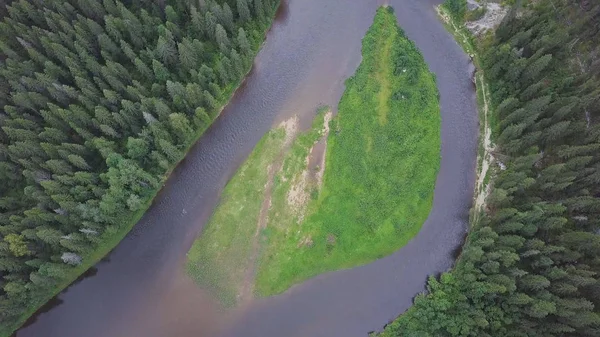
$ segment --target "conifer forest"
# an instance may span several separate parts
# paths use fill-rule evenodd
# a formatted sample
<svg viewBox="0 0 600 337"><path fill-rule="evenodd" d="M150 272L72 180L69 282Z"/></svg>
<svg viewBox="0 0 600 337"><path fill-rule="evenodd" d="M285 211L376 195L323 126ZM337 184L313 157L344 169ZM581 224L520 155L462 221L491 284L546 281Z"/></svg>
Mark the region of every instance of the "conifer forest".
<svg viewBox="0 0 600 337"><path fill-rule="evenodd" d="M211 123L249 68L270 22L278 0L195 1L192 6L189 1L111 0L20 0L11 2L0 25L0 126L0 324L3 328L24 313L44 303L66 281L74 280L73 270L126 226L131 228L136 212L143 212L162 184L166 175L185 154L186 150Z"/></svg>

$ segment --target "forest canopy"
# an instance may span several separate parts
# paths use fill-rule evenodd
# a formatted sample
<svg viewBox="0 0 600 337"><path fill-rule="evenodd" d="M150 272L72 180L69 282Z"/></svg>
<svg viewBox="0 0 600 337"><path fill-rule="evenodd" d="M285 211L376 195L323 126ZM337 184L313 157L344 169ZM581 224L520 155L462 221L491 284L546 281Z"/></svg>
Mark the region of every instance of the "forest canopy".
<svg viewBox="0 0 600 337"><path fill-rule="evenodd" d="M11 3L0 25L0 324L0 333L9 333L17 320L21 320L75 278L92 253L104 247L117 233L132 227L136 214L144 211L169 172L216 116L249 68L279 2L275 0L179 0L161 1L139 0L19 0Z"/></svg>
<svg viewBox="0 0 600 337"><path fill-rule="evenodd" d="M553 0L533 2L512 8L494 35L482 40L481 57L484 74L490 86L493 106L492 126L496 145L493 155L502 165L493 181L485 213L477 223L473 223L465 245L454 269L437 279L429 279L429 295L419 295L411 309L386 328L383 336L600 336L600 123L600 5L598 1ZM449 0L448 8L460 19L461 7L458 0Z"/></svg>

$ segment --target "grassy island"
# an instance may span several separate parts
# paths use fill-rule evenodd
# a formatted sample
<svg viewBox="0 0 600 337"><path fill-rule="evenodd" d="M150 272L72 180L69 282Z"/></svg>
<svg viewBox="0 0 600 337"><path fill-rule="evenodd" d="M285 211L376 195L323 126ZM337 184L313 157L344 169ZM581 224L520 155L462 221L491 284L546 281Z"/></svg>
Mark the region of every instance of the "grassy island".
<svg viewBox="0 0 600 337"><path fill-rule="evenodd" d="M324 272L361 265L387 255L405 245L419 230L428 215L432 205L434 185L440 162L440 119L438 94L434 78L413 42L408 39L398 25L392 9L383 7L377 11L373 24L363 40L362 61L354 76L348 80L335 118L327 108L320 109L310 130L298 133L295 119L285 122L266 135L226 188L220 204L202 235L191 250L188 269L199 283L215 287L221 297L229 302L236 302L252 295L267 296L283 292L294 284Z"/></svg>

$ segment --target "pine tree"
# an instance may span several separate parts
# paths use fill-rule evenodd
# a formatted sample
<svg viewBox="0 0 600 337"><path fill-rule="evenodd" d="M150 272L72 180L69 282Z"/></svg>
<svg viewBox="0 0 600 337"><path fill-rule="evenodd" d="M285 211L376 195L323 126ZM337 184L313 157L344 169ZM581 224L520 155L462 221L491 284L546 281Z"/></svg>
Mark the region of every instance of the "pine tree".
<svg viewBox="0 0 600 337"><path fill-rule="evenodd" d="M244 54L244 55L248 55L250 52L250 44L247 38L245 30L241 27L240 27L238 31L237 42L240 49Z"/></svg>
<svg viewBox="0 0 600 337"><path fill-rule="evenodd" d="M215 40L215 31L217 23L217 20L215 16L212 12L208 11L205 14L204 21L204 25L207 37L212 40Z"/></svg>
<svg viewBox="0 0 600 337"><path fill-rule="evenodd" d="M205 106L207 110L211 112L215 112L217 108L217 103L215 99L209 92L205 90L203 93L204 103Z"/></svg>
<svg viewBox="0 0 600 337"><path fill-rule="evenodd" d="M154 75L157 80L161 82L165 82L169 79L170 75L170 74L167 68L160 62L156 60L152 60L152 63Z"/></svg>
<svg viewBox="0 0 600 337"><path fill-rule="evenodd" d="M229 39L225 30L220 24L217 24L215 30L215 37L217 44L222 52L224 53L228 51L229 43L230 45Z"/></svg>
<svg viewBox="0 0 600 337"><path fill-rule="evenodd" d="M179 20L180 21L176 11L175 10L171 5L167 5L165 8L165 14L167 21L171 22L177 25L179 24Z"/></svg>
<svg viewBox="0 0 600 337"><path fill-rule="evenodd" d="M236 2L237 8L237 12L242 22L247 22L250 20L251 16L246 0L237 0Z"/></svg>
<svg viewBox="0 0 600 337"><path fill-rule="evenodd" d="M254 12L256 17L259 21L263 21L265 19L265 15L263 5L262 0L253 0L254 4Z"/></svg>
<svg viewBox="0 0 600 337"><path fill-rule="evenodd" d="M233 14L231 9L227 3L226 1L223 5L222 18L223 25L229 32L234 33L235 31L235 27Z"/></svg>
<svg viewBox="0 0 600 337"><path fill-rule="evenodd" d="M188 40L184 39L182 43L178 43L178 50L179 60L181 64L184 68L188 70L195 69L198 63L198 58L196 53Z"/></svg>
<svg viewBox="0 0 600 337"><path fill-rule="evenodd" d="M229 73L227 69L225 60L221 60L221 61L217 66L217 70L221 85L225 85L230 82L230 77Z"/></svg>
<svg viewBox="0 0 600 337"><path fill-rule="evenodd" d="M181 152L172 144L167 140L165 139L159 139L158 141L158 145L162 153L169 159L171 163L175 163L181 159Z"/></svg>
<svg viewBox="0 0 600 337"><path fill-rule="evenodd" d="M178 139L180 144L187 144L193 139L194 133L189 121L186 116L182 114L174 113L169 116L171 128L172 128L172 132Z"/></svg>
<svg viewBox="0 0 600 337"><path fill-rule="evenodd" d="M235 78L238 79L242 78L244 71L244 67L243 62L240 56L235 49L232 49L230 53L233 66L233 67L235 71Z"/></svg>
<svg viewBox="0 0 600 337"><path fill-rule="evenodd" d="M206 28L204 22L204 17L198 12L196 8L192 5L190 9L191 23L191 29L194 35L206 34L207 29Z"/></svg>
<svg viewBox="0 0 600 337"><path fill-rule="evenodd" d="M156 54L165 65L170 65L174 64L177 57L177 51L175 42L172 35L167 29L163 27L164 36L159 36L157 43L156 50Z"/></svg>

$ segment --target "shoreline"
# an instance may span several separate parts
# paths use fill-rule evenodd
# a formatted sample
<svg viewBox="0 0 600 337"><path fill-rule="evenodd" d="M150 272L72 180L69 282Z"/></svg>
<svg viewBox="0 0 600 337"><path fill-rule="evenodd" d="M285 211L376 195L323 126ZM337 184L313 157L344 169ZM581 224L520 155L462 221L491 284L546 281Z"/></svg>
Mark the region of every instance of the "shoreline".
<svg viewBox="0 0 600 337"><path fill-rule="evenodd" d="M42 303L37 303L23 313L15 323L6 328L1 328L6 331L0 330L0 337L12 337L22 328L27 325L28 321L35 318L42 309L55 298L68 288L89 270L108 256L131 231L138 223L153 204L164 188L167 181L171 176L172 172L185 160L189 152L200 140L204 134L220 116L223 111L229 104L254 68L254 61L262 49L271 30L281 7L282 1L274 10L273 14L270 18L262 40L253 53L252 61L241 80L233 85L230 93L224 92L226 98L218 112L207 127L197 131L194 140L185 148L184 156L171 167L163 176L161 180L161 186L152 195L148 202L143 205L139 210L135 212L130 223L118 229L115 233L108 235L105 242L98 245L100 247L84 258L82 263L74 268L69 274L66 279L57 286L53 288L51 293L45 299Z"/></svg>
<svg viewBox="0 0 600 337"><path fill-rule="evenodd" d="M310 162L310 157L319 138L307 142L302 139L286 157L283 167L275 161L269 164L256 158L271 149L258 147L227 184L225 191L203 234L193 245L189 255L191 275L202 285L207 285L228 294L232 303L251 297L256 249L249 248L263 230L267 242L260 260L256 286L257 297L267 297L282 293L294 285L324 273L366 264L397 251L416 235L431 212L435 179L439 170L441 120L437 86L419 51L398 26L396 17L379 8L372 26L363 38L363 61L349 81L340 102L340 111L332 126L336 130L316 152L327 150L327 158ZM329 134L329 115L318 115L309 133ZM401 57L412 60L394 78L395 59ZM369 206L362 209L371 219L367 229L362 215L357 215L348 209L359 209L362 203ZM256 186L256 195L263 195L262 207L255 196L242 192L250 189L249 185ZM387 52L380 56L373 50L377 42L385 44ZM249 270L246 276L239 275L242 267ZM359 110L371 110L368 115L361 114ZM348 160L354 156L361 157L360 161ZM332 209L345 210L341 213L331 213ZM375 193L373 186L377 186L382 195ZM382 29L393 24L396 29ZM400 139L394 142L387 138Z"/></svg>
<svg viewBox="0 0 600 337"><path fill-rule="evenodd" d="M469 227L455 253L453 264L447 271L453 270L461 256L462 252L472 228L478 225L481 215L485 213L486 200L492 186L495 173L493 165L495 161L493 154L495 145L492 140L489 105L489 93L486 89L488 84L485 79L483 70L479 62L479 53L473 42L474 37L466 31L465 27L455 21L441 3L434 7L437 17L456 42L471 59L471 63L474 67L472 79L476 94L478 121L477 150L474 191L468 222ZM380 330L369 333L369 337L394 337L387 331L408 311L405 311L385 324Z"/></svg>
<svg viewBox="0 0 600 337"><path fill-rule="evenodd" d="M457 23L442 5L435 6L435 10L439 18L449 33L453 36L455 40L471 58L474 67L473 78L473 83L476 89L479 122L478 149L476 165L476 183L474 188L473 205L470 211L470 217L469 222L471 227L477 224L480 218L481 214L485 212L486 203L486 199L489 194L493 181L495 160L493 153L495 146L493 141L491 117L492 112L489 109L490 104L489 87L479 60L479 52L473 42L474 38L461 23Z"/></svg>

